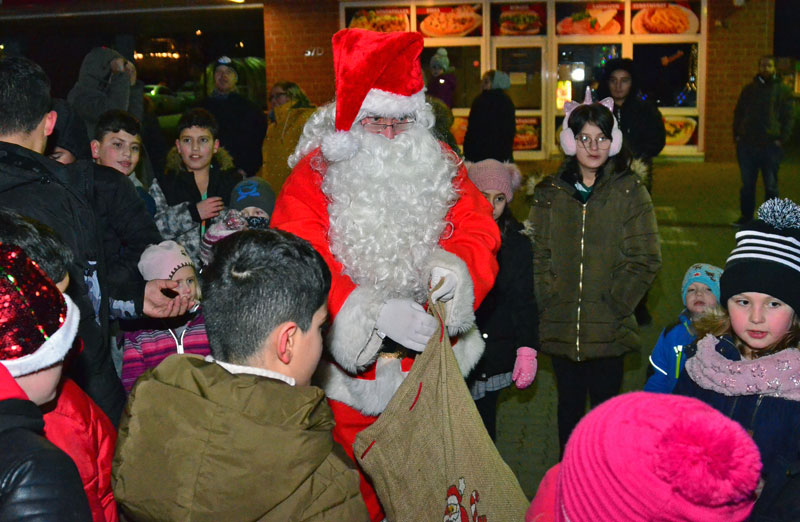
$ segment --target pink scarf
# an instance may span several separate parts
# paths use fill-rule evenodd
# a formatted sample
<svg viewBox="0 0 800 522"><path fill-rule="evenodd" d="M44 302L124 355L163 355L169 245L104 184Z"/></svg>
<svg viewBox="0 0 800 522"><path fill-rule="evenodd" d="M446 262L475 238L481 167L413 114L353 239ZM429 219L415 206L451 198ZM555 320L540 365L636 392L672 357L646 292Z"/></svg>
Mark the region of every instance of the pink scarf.
<svg viewBox="0 0 800 522"><path fill-rule="evenodd" d="M714 335L709 334L697 342L697 354L686 361L686 369L690 377L701 387L729 396L752 395L762 395L800 401L800 349L788 348L777 353L753 360L732 361L717 352L715 348L719 341Z"/></svg>

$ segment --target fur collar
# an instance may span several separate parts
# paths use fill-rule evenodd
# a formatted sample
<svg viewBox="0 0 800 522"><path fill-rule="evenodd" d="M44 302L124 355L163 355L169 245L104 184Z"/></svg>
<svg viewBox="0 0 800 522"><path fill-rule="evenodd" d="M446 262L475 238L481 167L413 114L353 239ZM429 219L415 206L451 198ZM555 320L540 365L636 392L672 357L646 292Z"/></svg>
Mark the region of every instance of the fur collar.
<svg viewBox="0 0 800 522"><path fill-rule="evenodd" d="M212 159L212 166L215 166L223 171L235 168L233 160L231 156L225 148L220 146ZM165 166L165 172L176 172L184 169L182 160L177 150L177 146L173 146L167 156Z"/></svg>

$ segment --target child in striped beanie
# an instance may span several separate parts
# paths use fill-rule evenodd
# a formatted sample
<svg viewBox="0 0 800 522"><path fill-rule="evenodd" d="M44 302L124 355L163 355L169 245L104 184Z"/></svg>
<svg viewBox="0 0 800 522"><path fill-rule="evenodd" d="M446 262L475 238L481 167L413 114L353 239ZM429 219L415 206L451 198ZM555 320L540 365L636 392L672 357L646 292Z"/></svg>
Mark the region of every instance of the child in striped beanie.
<svg viewBox="0 0 800 522"><path fill-rule="evenodd" d="M758 211L758 219L736 233L736 245L729 256L720 280L720 307L694 322L699 340L687 350L686 366L675 388L675 393L699 398L740 423L752 436L762 455L765 486L754 508L753 520L786 520L777 513L777 499L791 480L798 480L800 425L800 325L796 312L800 309L800 207L788 199L774 199L765 202ZM794 499L794 509L800 510L800 500Z"/></svg>

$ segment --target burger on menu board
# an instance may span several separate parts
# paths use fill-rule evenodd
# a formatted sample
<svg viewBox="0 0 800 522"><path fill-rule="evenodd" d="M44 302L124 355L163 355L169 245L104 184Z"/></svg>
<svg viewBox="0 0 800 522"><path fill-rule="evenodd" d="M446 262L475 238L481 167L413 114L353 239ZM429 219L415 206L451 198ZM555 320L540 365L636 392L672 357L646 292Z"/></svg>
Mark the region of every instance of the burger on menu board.
<svg viewBox="0 0 800 522"><path fill-rule="evenodd" d="M535 10L509 10L501 13L499 17L500 35L533 35L538 34L541 30L542 24L540 16Z"/></svg>

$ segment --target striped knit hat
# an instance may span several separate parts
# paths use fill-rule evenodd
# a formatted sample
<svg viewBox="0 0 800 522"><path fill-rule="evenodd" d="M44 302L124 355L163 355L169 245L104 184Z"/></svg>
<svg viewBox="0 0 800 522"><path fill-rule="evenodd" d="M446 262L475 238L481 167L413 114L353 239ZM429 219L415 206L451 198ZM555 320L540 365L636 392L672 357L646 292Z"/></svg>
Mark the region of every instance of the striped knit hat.
<svg viewBox="0 0 800 522"><path fill-rule="evenodd" d="M720 281L721 293L721 305L726 306L729 298L742 292L754 292L763 293L779 299L800 313L800 206L788 199L775 198L764 203L759 209L757 215L758 219L751 225L736 234L736 246L728 258Z"/></svg>

